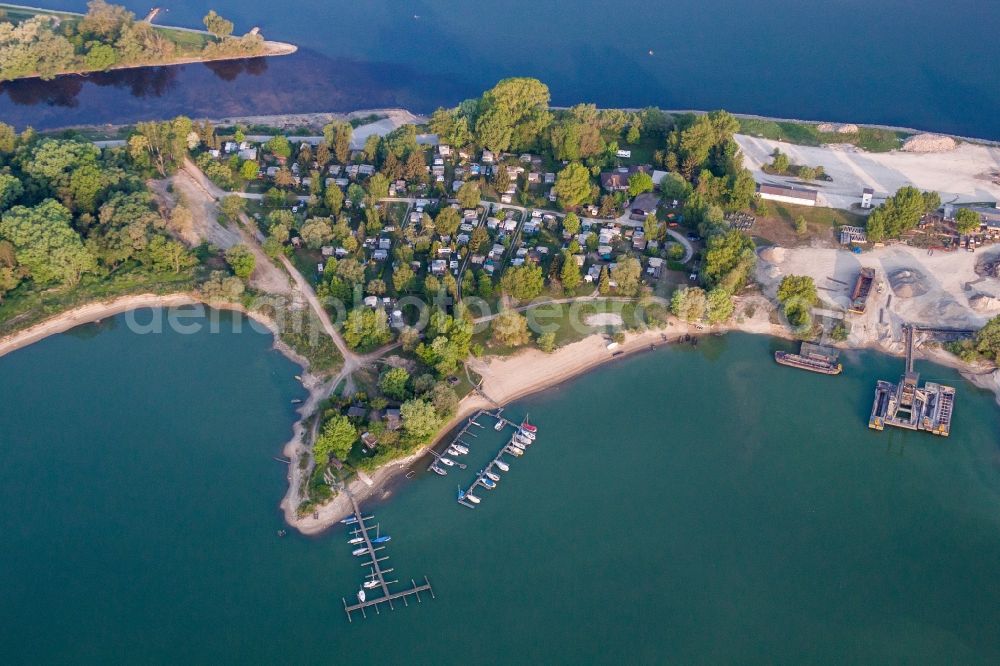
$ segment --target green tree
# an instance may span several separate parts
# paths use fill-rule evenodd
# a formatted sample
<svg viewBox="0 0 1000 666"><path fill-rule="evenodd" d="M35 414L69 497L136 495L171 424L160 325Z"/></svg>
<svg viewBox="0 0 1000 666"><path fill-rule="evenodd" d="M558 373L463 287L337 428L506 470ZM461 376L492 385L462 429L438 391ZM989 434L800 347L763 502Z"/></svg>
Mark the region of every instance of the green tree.
<svg viewBox="0 0 1000 666"><path fill-rule="evenodd" d="M673 315L681 319L690 322L695 322L700 320L704 317L707 306L707 300L705 292L701 288L695 287L682 287L673 292L670 308Z"/></svg>
<svg viewBox="0 0 1000 666"><path fill-rule="evenodd" d="M955 214L955 220L957 231L961 234L970 234L980 229L981 225L980 215L976 212L967 208L960 208Z"/></svg>
<svg viewBox="0 0 1000 666"><path fill-rule="evenodd" d="M409 393L408 386L410 375L406 368L391 368L384 372L379 379L379 388L382 393L396 400L403 401L408 397Z"/></svg>
<svg viewBox="0 0 1000 666"><path fill-rule="evenodd" d="M324 425L313 446L313 454L317 464L321 466L326 464L332 456L339 460L345 460L357 439L357 430L347 417L342 415L337 415L327 420Z"/></svg>
<svg viewBox="0 0 1000 666"><path fill-rule="evenodd" d="M439 108L432 114L429 125L430 131L438 136L441 142L447 145L459 147L467 145L471 142L471 133L469 129L468 120L457 108L448 109Z"/></svg>
<svg viewBox="0 0 1000 666"><path fill-rule="evenodd" d="M443 236L453 236L461 223L461 217L456 209L449 206L440 210L434 222L434 226L437 232Z"/></svg>
<svg viewBox="0 0 1000 666"><path fill-rule="evenodd" d="M867 235L869 240L876 242L891 238L897 238L902 234L916 227L925 211L926 201L923 194L915 188L910 186L905 186L870 213L867 223Z"/></svg>
<svg viewBox="0 0 1000 666"><path fill-rule="evenodd" d="M484 299L490 299L493 295L493 282L491 276L484 271L481 271L478 276L477 283L477 292L480 297Z"/></svg>
<svg viewBox="0 0 1000 666"><path fill-rule="evenodd" d="M229 195L222 198L219 204L219 211L225 222L232 223L238 222L242 213L244 212L246 204L244 199L236 195Z"/></svg>
<svg viewBox="0 0 1000 666"><path fill-rule="evenodd" d="M782 304L786 318L794 328L802 328L811 325L811 309L818 301L817 291L813 278L809 276L787 275L782 279L777 292L778 301Z"/></svg>
<svg viewBox="0 0 1000 666"><path fill-rule="evenodd" d="M412 443L421 443L427 441L436 433L443 423L432 403L418 398L414 398L403 403L400 408L403 429L407 439Z"/></svg>
<svg viewBox="0 0 1000 666"><path fill-rule="evenodd" d="M333 238L333 233L330 218L322 217L315 217L307 219L300 228L299 233L304 242L312 249L318 249Z"/></svg>
<svg viewBox="0 0 1000 666"><path fill-rule="evenodd" d="M0 173L0 212L4 211L15 203L22 195L24 191L22 184L18 178L9 174Z"/></svg>
<svg viewBox="0 0 1000 666"><path fill-rule="evenodd" d="M662 195L666 198L675 199L682 201L690 195L692 188L690 184L681 174L674 172L669 172L661 179L660 186Z"/></svg>
<svg viewBox="0 0 1000 666"><path fill-rule="evenodd" d="M546 353L551 353L555 350L556 344L556 335L554 331L549 331L538 336L537 343L540 350Z"/></svg>
<svg viewBox="0 0 1000 666"><path fill-rule="evenodd" d="M703 270L703 278L710 287L722 286L733 294L747 282L755 266L756 260L753 240L746 234L737 230L732 230L713 235L708 239Z"/></svg>
<svg viewBox="0 0 1000 666"><path fill-rule="evenodd" d="M118 56L116 51L111 45L105 44L94 44L88 51L84 59L86 68L90 70L103 71L108 69L118 63Z"/></svg>
<svg viewBox="0 0 1000 666"><path fill-rule="evenodd" d="M795 231L799 234L805 234L808 228L806 220L804 216L800 215L796 217L794 223Z"/></svg>
<svg viewBox="0 0 1000 666"><path fill-rule="evenodd" d="M465 209L474 209L478 206L481 196L479 185L472 181L468 181L463 184L458 191L456 196L460 206Z"/></svg>
<svg viewBox="0 0 1000 666"><path fill-rule="evenodd" d="M275 135L264 144L269 152L279 158L286 159L291 156L292 149L290 143L286 137L282 135Z"/></svg>
<svg viewBox="0 0 1000 666"><path fill-rule="evenodd" d="M326 189L324 193L324 200L331 213L335 217L339 215L343 207L344 195L340 187L332 182Z"/></svg>
<svg viewBox="0 0 1000 666"><path fill-rule="evenodd" d="M366 307L361 307L353 310L349 313L343 329L344 338L348 345L355 349L374 347L388 342L391 338L391 333L385 311L381 309L376 310Z"/></svg>
<svg viewBox="0 0 1000 666"><path fill-rule="evenodd" d="M343 164L347 162L350 154L350 146L353 135L353 127L349 122L337 121L324 126L323 132L326 143L332 151L337 162Z"/></svg>
<svg viewBox="0 0 1000 666"><path fill-rule="evenodd" d="M551 115L548 109L550 98L548 87L536 79L526 78L509 78L500 81L496 86L484 94L478 104L478 115L475 127L477 143L494 151L522 150L534 146L551 121Z"/></svg>
<svg viewBox="0 0 1000 666"><path fill-rule="evenodd" d="M372 203L379 201L388 197L389 185L388 179L381 173L375 173L368 181L367 186L368 188L369 198Z"/></svg>
<svg viewBox="0 0 1000 666"><path fill-rule="evenodd" d="M404 263L394 268L392 274L392 278L393 286L397 293L404 293L412 290L415 276L414 272L410 266Z"/></svg>
<svg viewBox="0 0 1000 666"><path fill-rule="evenodd" d="M500 345L514 347L526 344L530 338L527 327L527 319L517 311L508 309L501 312L491 321L492 339Z"/></svg>
<svg viewBox="0 0 1000 666"><path fill-rule="evenodd" d="M629 176L628 183L628 193L630 197L635 197L640 194L647 192L651 192L654 188L654 186L651 175L643 171L637 171Z"/></svg>
<svg viewBox="0 0 1000 666"><path fill-rule="evenodd" d="M564 232L568 233L569 235L574 236L578 234L580 229L581 223L580 219L576 213L571 212L566 214L562 221L562 225Z"/></svg>
<svg viewBox="0 0 1000 666"><path fill-rule="evenodd" d="M713 325L725 322L732 316L734 309L734 305L732 297L725 289L717 287L709 292L707 296L707 317L708 323Z"/></svg>
<svg viewBox="0 0 1000 666"><path fill-rule="evenodd" d="M617 291L620 295L632 297L638 295L640 290L641 264L635 257L627 257L617 262L611 272L611 277L615 282L617 286Z"/></svg>
<svg viewBox="0 0 1000 666"><path fill-rule="evenodd" d="M788 156L777 149L776 149L773 155L773 159L771 165L771 169L777 173L782 174L787 172L790 167L790 161Z"/></svg>
<svg viewBox="0 0 1000 666"><path fill-rule="evenodd" d="M589 169L576 162L571 162L558 175L553 190L559 203L564 208L574 208L584 203L591 201L593 196Z"/></svg>
<svg viewBox="0 0 1000 666"><path fill-rule="evenodd" d="M96 258L83 244L80 238L72 228L70 211L54 200L48 199L33 207L15 206L0 216L0 236L10 241L14 247L17 262L26 269L37 284L42 285L57 282L68 285L75 285L84 273L97 271Z"/></svg>
<svg viewBox="0 0 1000 666"><path fill-rule="evenodd" d="M255 180L259 173L259 165L256 161L248 160L242 163L240 167L240 177L245 180Z"/></svg>
<svg viewBox="0 0 1000 666"><path fill-rule="evenodd" d="M232 22L225 19L217 14L214 10L210 10L207 15L203 18L203 22L207 30L216 37L220 39L228 37L232 34L234 26Z"/></svg>
<svg viewBox="0 0 1000 666"><path fill-rule="evenodd" d="M657 241L662 240L665 235L665 224L659 221L655 213L649 213L646 217L644 221L643 229L645 236L648 240L653 240Z"/></svg>
<svg viewBox="0 0 1000 666"><path fill-rule="evenodd" d="M244 244L238 244L230 247L226 252L224 257L236 276L244 280L250 277L255 267L255 257L251 250Z"/></svg>
<svg viewBox="0 0 1000 666"><path fill-rule="evenodd" d="M609 273L607 267L603 266L600 271L598 283L598 292L602 295L606 295L610 293L611 289Z"/></svg>
<svg viewBox="0 0 1000 666"><path fill-rule="evenodd" d="M571 291L575 289L580 284L581 280L580 268L577 263L576 258L568 252L564 250L562 260L562 266L560 270L560 281L564 289Z"/></svg>
<svg viewBox="0 0 1000 666"><path fill-rule="evenodd" d="M520 301L527 301L540 295L544 287L544 276L540 266L526 264L508 269L501 278L501 289L511 297Z"/></svg>

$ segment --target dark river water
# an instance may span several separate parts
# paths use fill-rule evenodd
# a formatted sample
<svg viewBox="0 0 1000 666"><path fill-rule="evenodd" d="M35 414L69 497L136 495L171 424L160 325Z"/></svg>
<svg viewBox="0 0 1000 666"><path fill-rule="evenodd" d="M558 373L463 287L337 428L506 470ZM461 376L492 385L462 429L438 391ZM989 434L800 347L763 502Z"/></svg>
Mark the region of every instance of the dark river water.
<svg viewBox="0 0 1000 666"><path fill-rule="evenodd" d="M52 82L26 81L0 86L0 118L21 126L51 127L85 123L126 122L181 113L198 116L352 110L392 105L425 112L475 96L501 77L534 75L550 85L556 105L593 102L603 106L660 106L664 108L717 108L782 117L893 124L1000 140L1000 6L977 0L840 0L818 3L793 0L677 0L661 3L591 0L513 0L465 4L440 0L291 0L279 3L256 0L198 0L194 2L164 1L160 22L197 27L209 6L234 19L238 32L259 25L267 37L299 44L298 55L255 62L187 66L63 79ZM37 0L43 6L84 9L84 0ZM139 16L148 11L148 1L127 0Z"/></svg>

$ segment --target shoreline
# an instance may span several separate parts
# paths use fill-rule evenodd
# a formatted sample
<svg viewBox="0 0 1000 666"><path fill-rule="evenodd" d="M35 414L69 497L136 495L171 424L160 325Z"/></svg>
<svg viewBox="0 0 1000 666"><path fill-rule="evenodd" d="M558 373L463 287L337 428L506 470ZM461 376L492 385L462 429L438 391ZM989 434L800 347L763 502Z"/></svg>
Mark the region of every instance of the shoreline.
<svg viewBox="0 0 1000 666"><path fill-rule="evenodd" d="M686 336L699 337L739 332L792 340L796 339L783 325L771 323L770 316L773 306L759 293L741 298L740 307L755 306L754 316L725 325L701 326L673 320L664 328L628 333L613 355L607 348L607 339L603 333L595 333L547 354L535 348L525 348L508 357L494 356L471 360L469 367L484 378L480 389L496 403L473 391L460 401L454 416L442 426L432 441L406 457L387 463L369 475L361 471L332 501L316 509L317 516L298 517L293 496L293 476L300 472L297 465L308 433L306 427L341 376L323 377L309 373L308 362L280 341L274 322L235 303L207 303L186 292L163 295L143 294L119 297L108 301L97 301L74 308L0 339L0 357L81 325L142 308L162 308L193 305L238 312L267 328L273 336L273 348L303 368L302 383L309 396L298 409L299 418L292 425L292 434L282 447L282 454L290 460L286 477L288 486L278 505L287 524L307 536L318 535L336 524L352 511L347 495L351 494L358 502L390 500L403 482L410 468L470 416L482 409L493 409L555 387L613 361L676 344ZM1000 407L1000 370L966 363L938 347L921 347L918 357L955 370L976 387L993 392ZM901 358L902 350L866 338L853 344L841 343L836 347L847 350L869 350Z"/></svg>

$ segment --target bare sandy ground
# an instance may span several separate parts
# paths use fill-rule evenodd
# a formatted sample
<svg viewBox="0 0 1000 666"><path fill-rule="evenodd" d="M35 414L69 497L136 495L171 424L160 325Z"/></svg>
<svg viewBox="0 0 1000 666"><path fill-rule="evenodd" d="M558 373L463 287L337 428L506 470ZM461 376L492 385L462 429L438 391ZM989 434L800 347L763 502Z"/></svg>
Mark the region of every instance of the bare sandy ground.
<svg viewBox="0 0 1000 666"><path fill-rule="evenodd" d="M939 192L943 202L997 201L1000 196L1000 147L962 143L955 150L935 153L912 153L897 151L886 153L869 153L847 144L810 147L736 134L736 139L744 154L744 163L760 182L782 183L803 186L802 182L795 178L771 175L763 172L761 166L770 162L773 151L778 148L796 164L812 166L822 165L833 182L815 181L804 185L820 191L819 205L847 209L859 203L862 190L866 187L874 188L876 205L904 185L912 185L923 190Z"/></svg>

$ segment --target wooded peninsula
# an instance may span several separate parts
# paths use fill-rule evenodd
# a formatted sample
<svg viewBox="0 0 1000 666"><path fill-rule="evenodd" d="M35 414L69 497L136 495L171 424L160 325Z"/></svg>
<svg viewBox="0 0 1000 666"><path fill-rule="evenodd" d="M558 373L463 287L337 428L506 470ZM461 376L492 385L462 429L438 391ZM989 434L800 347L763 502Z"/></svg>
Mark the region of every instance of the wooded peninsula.
<svg viewBox="0 0 1000 666"><path fill-rule="evenodd" d="M90 0L86 14L45 10L15 5L0 4L0 82L36 77L47 80L59 75L87 73L134 67L157 66L205 61L290 54L296 50L293 45L266 41L256 28L241 36L233 36L234 24L211 10L203 19L206 30L154 26L151 22L158 11L154 9L146 19L139 20L124 7L107 3L103 0Z"/></svg>

